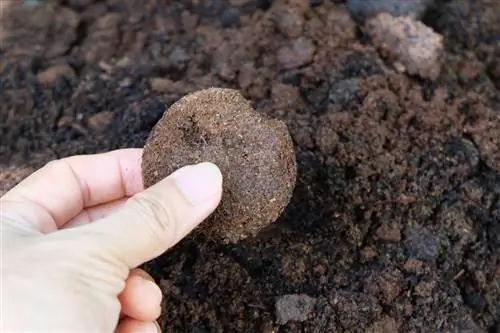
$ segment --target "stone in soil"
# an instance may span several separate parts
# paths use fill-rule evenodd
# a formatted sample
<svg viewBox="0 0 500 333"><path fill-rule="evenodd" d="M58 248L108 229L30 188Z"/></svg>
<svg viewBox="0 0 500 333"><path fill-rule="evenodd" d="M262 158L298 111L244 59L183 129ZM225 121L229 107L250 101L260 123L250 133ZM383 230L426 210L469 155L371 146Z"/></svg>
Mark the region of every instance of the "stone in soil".
<svg viewBox="0 0 500 333"><path fill-rule="evenodd" d="M409 16L395 17L387 13L382 13L367 21L365 27L365 31L371 38L373 43L377 48L382 56L388 59L398 71L420 76L427 79L436 80L440 73L442 65L444 52L443 37L422 23Z"/></svg>
<svg viewBox="0 0 500 333"><path fill-rule="evenodd" d="M235 90L212 88L190 94L179 100L170 107L153 129L144 148L142 166L145 187L150 187L182 166L203 162L213 162L220 168L223 175L223 193L221 203L209 220L202 224L199 230L211 239L225 243L236 242L249 236L253 236L260 230L277 219L290 200L295 185L296 169L293 145L287 127L283 122L261 116L252 108L251 104Z"/></svg>
<svg viewBox="0 0 500 333"><path fill-rule="evenodd" d="M285 324L291 321L295 321L302 322L307 320L314 309L316 304L316 299L309 296L305 294L291 294L289 295L280 296L277 300L275 305L276 311L276 319L279 324Z"/></svg>

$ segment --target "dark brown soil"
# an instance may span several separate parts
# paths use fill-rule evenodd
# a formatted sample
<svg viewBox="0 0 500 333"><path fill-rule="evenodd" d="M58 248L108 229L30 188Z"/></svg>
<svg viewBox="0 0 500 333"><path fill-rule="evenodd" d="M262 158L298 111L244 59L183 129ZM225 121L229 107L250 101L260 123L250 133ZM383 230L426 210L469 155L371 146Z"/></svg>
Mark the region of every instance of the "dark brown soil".
<svg viewBox="0 0 500 333"><path fill-rule="evenodd" d="M292 140L285 123L275 119L267 118L255 112L251 104L235 89L209 88L189 94L173 104L154 127L145 145L142 160L142 171L145 188L153 185L183 166L204 162L213 162L219 167L223 176L223 191L221 203L209 219L198 228L195 233L204 234L208 239L226 243L235 243L250 236L254 236L263 228L276 221L289 202L295 185L296 177L296 164Z"/></svg>
<svg viewBox="0 0 500 333"><path fill-rule="evenodd" d="M277 222L255 237L235 244L212 247L191 237L146 266L165 290L165 311L160 321L166 332L500 332L500 2L496 0L441 0L422 19L445 39L445 61L440 77L433 83L392 71L377 54L368 38L362 35L341 0L321 1L291 0L173 1L167 6L157 0L86 0L54 1L29 8L14 0L17 8L4 10L0 62L0 159L3 169L39 167L51 159L74 154L99 152L122 147L142 147L150 131L168 106L187 93L212 86L238 88L259 112L287 122L294 140L298 171L297 185L290 204ZM275 301L304 297L314 306L305 320L297 315L296 321L278 322L285 315L292 316L302 304ZM36 75L55 66L56 75L42 85Z"/></svg>

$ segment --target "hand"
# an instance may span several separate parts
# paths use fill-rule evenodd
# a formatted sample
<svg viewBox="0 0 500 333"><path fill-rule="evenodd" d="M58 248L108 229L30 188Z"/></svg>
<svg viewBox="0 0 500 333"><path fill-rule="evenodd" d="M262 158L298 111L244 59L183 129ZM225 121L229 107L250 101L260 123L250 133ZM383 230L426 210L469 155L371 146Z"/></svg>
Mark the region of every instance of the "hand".
<svg viewBox="0 0 500 333"><path fill-rule="evenodd" d="M161 291L148 274L136 268L143 263L157 257L184 237L214 210L221 199L222 177L216 165L206 163L184 167L150 188L143 190L141 171L141 149L126 149L103 154L71 157L51 162L27 178L3 196L0 201L1 260L1 331L64 332L155 332L159 330L155 322L161 311Z"/></svg>

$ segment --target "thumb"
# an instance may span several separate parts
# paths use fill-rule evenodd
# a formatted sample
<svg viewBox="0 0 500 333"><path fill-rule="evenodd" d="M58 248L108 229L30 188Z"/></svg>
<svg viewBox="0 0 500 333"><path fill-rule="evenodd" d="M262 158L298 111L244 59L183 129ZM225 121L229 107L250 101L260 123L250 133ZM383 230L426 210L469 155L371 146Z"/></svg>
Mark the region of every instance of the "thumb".
<svg viewBox="0 0 500 333"><path fill-rule="evenodd" d="M128 200L120 210L104 219L88 225L85 232L92 242L96 241L100 252L104 251L105 255L110 255L132 269L158 256L177 243L213 212L219 203L222 195L222 176L218 167L211 163L202 163L180 168L168 177Z"/></svg>

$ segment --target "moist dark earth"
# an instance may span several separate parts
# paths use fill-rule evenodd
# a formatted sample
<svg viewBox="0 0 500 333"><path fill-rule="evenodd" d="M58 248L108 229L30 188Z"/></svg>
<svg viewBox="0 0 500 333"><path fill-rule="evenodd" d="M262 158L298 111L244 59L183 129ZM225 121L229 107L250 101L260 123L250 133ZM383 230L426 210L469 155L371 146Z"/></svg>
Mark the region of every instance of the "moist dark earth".
<svg viewBox="0 0 500 333"><path fill-rule="evenodd" d="M343 1L274 0L189 1L123 0L63 0L24 4L15 0L2 14L0 66L0 152L2 192L50 160L76 154L102 152L125 147L142 147L153 126L171 104L189 92L214 86L238 89L262 113L286 122L292 134L298 166L297 184L291 202L279 220L253 238L230 245L216 245L191 236L162 256L144 266L164 289L164 310L160 322L165 332L454 332L500 333L500 3L496 0L462 0L440 1L423 15L422 21L444 36L446 58L440 77L433 82L399 73L386 64L346 10Z"/></svg>

